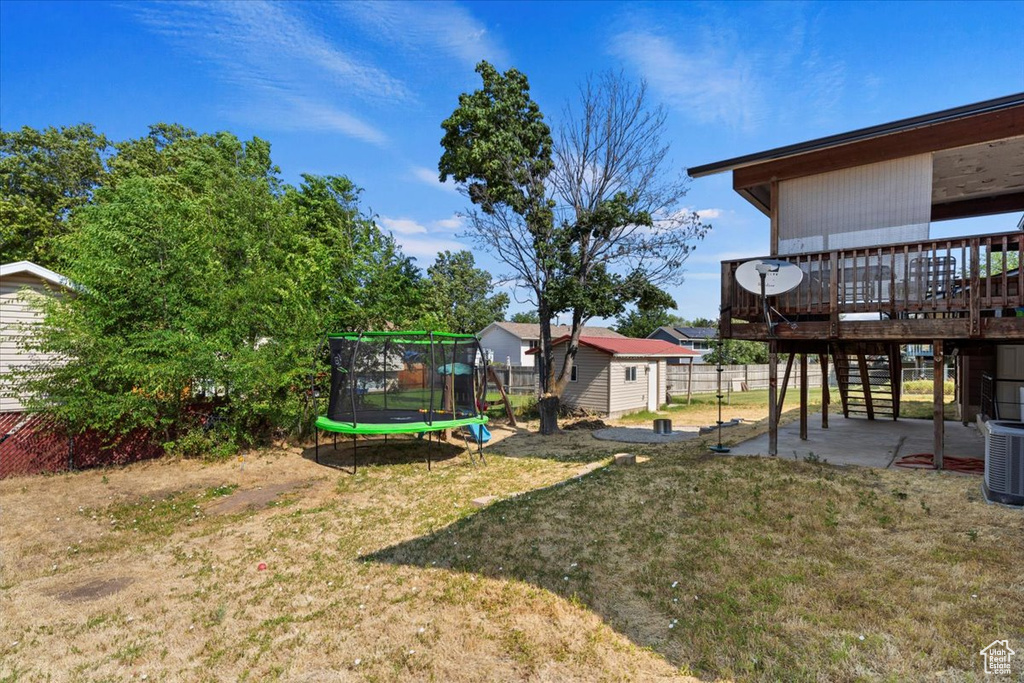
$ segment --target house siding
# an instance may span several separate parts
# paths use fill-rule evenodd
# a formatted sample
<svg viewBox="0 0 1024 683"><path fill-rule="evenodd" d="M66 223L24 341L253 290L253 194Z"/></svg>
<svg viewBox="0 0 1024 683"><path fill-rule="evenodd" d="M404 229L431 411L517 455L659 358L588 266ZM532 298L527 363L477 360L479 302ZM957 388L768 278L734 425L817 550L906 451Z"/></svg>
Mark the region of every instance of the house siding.
<svg viewBox="0 0 1024 683"><path fill-rule="evenodd" d="M658 392L659 390L658 402L659 408L665 403L668 390L667 387L667 361L663 360L658 362Z"/></svg>
<svg viewBox="0 0 1024 683"><path fill-rule="evenodd" d="M529 346L513 334L497 326L493 326L484 331L480 337L481 347L492 352L493 356L493 362L505 364L507 357L511 362L511 366L524 367L530 367L534 365L533 357L526 355Z"/></svg>
<svg viewBox="0 0 1024 683"><path fill-rule="evenodd" d="M577 369L577 382L569 382L561 398L566 405L606 415L609 411L609 362L611 358L608 354L586 347L581 346L578 350L575 362ZM556 372L560 372L564 364L564 355L556 352Z"/></svg>
<svg viewBox="0 0 1024 683"><path fill-rule="evenodd" d="M648 381L647 370L650 359L646 358L637 358L631 359L615 358L610 361L610 392L609 417L617 417L627 413L643 410L647 408ZM626 382L626 368L637 366L636 382ZM665 361L659 361L658 366L660 371ZM659 392L661 385L661 379L659 375Z"/></svg>
<svg viewBox="0 0 1024 683"><path fill-rule="evenodd" d="M53 295L45 281L33 275L24 272L4 277L0 283L0 412L14 412L22 410L23 406L18 397L12 395L13 391L10 387L10 374L14 368L40 365L49 362L53 359L52 355L28 353L19 348L30 332L20 328L24 325L38 324L41 320L41 314L31 302L34 297Z"/></svg>

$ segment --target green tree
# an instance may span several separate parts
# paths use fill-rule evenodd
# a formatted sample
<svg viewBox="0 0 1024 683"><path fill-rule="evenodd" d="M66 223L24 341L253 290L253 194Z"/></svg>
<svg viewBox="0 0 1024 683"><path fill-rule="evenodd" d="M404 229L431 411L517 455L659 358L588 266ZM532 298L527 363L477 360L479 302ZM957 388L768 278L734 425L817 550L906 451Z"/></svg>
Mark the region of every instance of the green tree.
<svg viewBox="0 0 1024 683"><path fill-rule="evenodd" d="M512 277L537 308L540 330L539 367L543 392L539 406L542 434L556 431L559 397L569 381L583 326L591 317L614 317L630 303L663 294L658 287L678 279L691 242L707 230L696 215L678 206L686 190L681 179L665 180L668 147L662 143L665 112L648 104L644 86L632 86L620 75L611 74L583 86L577 107L569 106L556 143L537 105L530 96L527 77L513 68L502 74L484 61L477 66L484 87L459 96L459 106L444 123L443 152L439 165L440 179L455 178L479 210L468 214L476 241L513 269ZM555 314L570 313L572 331L557 378L549 327Z"/></svg>
<svg viewBox="0 0 1024 683"><path fill-rule="evenodd" d="M66 233L69 218L75 210L89 202L96 187L103 181L106 172L104 161L109 145L105 137L97 133L89 123L74 126L37 130L26 126L16 131L0 131L0 243L3 247L0 262L27 260L49 267L59 268L59 253L55 247L60 237Z"/></svg>
<svg viewBox="0 0 1024 683"><path fill-rule="evenodd" d="M436 316L437 323L430 328L459 333L476 333L491 323L503 319L510 299L506 293L493 294L493 284L489 273L475 267L475 260L471 252L463 250L453 253L446 251L439 253L434 263L427 270L427 309Z"/></svg>
<svg viewBox="0 0 1024 683"><path fill-rule="evenodd" d="M346 177L305 175L299 188L285 188L285 202L289 212L299 221L301 240L292 248L297 258L304 260L304 286L310 294L311 315L317 320L317 328L326 331L361 331L396 326L401 327L419 319L422 295L421 275L411 259L403 255L395 239L361 211L358 204L360 190Z"/></svg>
<svg viewBox="0 0 1024 683"><path fill-rule="evenodd" d="M676 308L676 303L671 297L657 289L652 288L642 297L633 310L619 315L616 320L616 331L629 337L645 338L660 327L671 324L672 318L667 311Z"/></svg>
<svg viewBox="0 0 1024 683"><path fill-rule="evenodd" d="M645 310L635 309L616 317L615 331L628 337L645 338L660 327L671 323L670 317L664 309Z"/></svg>
<svg viewBox="0 0 1024 683"><path fill-rule="evenodd" d="M522 312L518 312L512 315L509 319L510 322L516 323L535 324L539 324L539 318L536 311L526 311Z"/></svg>
<svg viewBox="0 0 1024 683"><path fill-rule="evenodd" d="M122 431L145 426L172 441L203 434L196 417L214 410L224 443L239 444L266 437L275 430L300 431L309 418L305 397L310 359L325 330L370 328L396 318L409 288L417 288L418 271L388 236L357 208L358 190L346 178L306 176L298 189L281 184L266 141L257 138L244 142L227 132L203 136L182 127L160 125L146 137L117 144L106 182L70 217L70 232L56 242L65 255L64 273L77 285L74 295L46 302L41 333L29 343L32 350L57 355L63 360L30 375L20 374L21 389L34 396L29 409L51 411L77 431L88 428Z"/></svg>

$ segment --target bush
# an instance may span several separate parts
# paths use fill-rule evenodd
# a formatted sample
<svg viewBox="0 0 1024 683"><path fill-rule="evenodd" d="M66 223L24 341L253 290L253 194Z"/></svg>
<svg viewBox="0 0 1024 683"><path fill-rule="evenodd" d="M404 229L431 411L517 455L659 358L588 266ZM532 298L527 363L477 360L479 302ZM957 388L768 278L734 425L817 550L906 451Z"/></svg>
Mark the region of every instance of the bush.
<svg viewBox="0 0 1024 683"><path fill-rule="evenodd" d="M933 390L933 380L911 380L903 383L903 392L906 394L932 394ZM945 381L943 388L943 394L946 396L952 396L954 393L955 385L953 381Z"/></svg>

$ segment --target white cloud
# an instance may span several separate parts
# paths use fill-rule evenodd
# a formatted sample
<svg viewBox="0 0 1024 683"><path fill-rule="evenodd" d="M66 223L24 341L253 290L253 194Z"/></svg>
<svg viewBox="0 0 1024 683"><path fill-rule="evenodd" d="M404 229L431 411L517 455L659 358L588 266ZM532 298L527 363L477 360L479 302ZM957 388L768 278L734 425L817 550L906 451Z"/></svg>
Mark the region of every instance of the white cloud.
<svg viewBox="0 0 1024 683"><path fill-rule="evenodd" d="M398 241L406 255L415 257L421 261L421 267L426 267L432 263L438 253L446 250L451 251L458 251L464 249L465 245L453 240L439 239L433 236L425 236L395 235L395 239Z"/></svg>
<svg viewBox="0 0 1024 683"><path fill-rule="evenodd" d="M413 166L411 169L412 176L417 180L429 186L455 194L457 194L458 190L454 183L450 180L443 183L439 180L439 174L437 170L421 166Z"/></svg>
<svg viewBox="0 0 1024 683"><path fill-rule="evenodd" d="M458 215L453 215L452 217L435 221L433 224L438 229L451 232L455 232L461 230L465 225L464 219Z"/></svg>
<svg viewBox="0 0 1024 683"><path fill-rule="evenodd" d="M721 217L723 213L723 209L712 208L707 209L701 209L696 211L697 215L702 219L715 219Z"/></svg>
<svg viewBox="0 0 1024 683"><path fill-rule="evenodd" d="M610 48L612 53L642 73L651 86L677 110L703 123L724 123L734 128L751 129L762 115L764 104L752 62L743 52L727 50L710 45L687 42L688 51L675 42L644 28L621 33L613 37Z"/></svg>
<svg viewBox="0 0 1024 683"><path fill-rule="evenodd" d="M421 224L411 219L405 218L392 218L381 216L379 220L380 224L386 229L399 235L407 235L424 234L428 232L427 228Z"/></svg>
<svg viewBox="0 0 1024 683"><path fill-rule="evenodd" d="M663 14L635 11L621 21L625 26L610 41L608 51L644 76L653 92L682 115L703 124L721 124L748 133L772 123L827 126L838 110L848 84L846 63L836 58L821 27L827 8L813 9L796 2L760 6L757 23L737 22L734 13L714 6L693 7L684 25Z"/></svg>
<svg viewBox="0 0 1024 683"><path fill-rule="evenodd" d="M465 8L453 2L383 2L365 1L340 3L334 6L345 15L359 23L368 34L374 34L389 45L427 55L440 52L461 61L471 67L482 59L501 64L510 62L509 54L495 36Z"/></svg>
<svg viewBox="0 0 1024 683"><path fill-rule="evenodd" d="M378 145L386 143L386 135L352 113L357 101L380 104L406 102L413 98L404 83L381 69L347 52L331 42L303 13L306 4L282 4L254 0L245 2L131 4L126 6L146 26L167 38L179 48L193 53L212 67L217 78L241 92L240 101L230 109L240 118L274 128L336 131Z"/></svg>
<svg viewBox="0 0 1024 683"><path fill-rule="evenodd" d="M406 255L415 257L424 262L421 266L426 267L442 251L459 251L467 248L467 244L460 242L452 233L462 227L462 220L456 215L449 218L425 222L403 217L399 218L381 216L377 219L381 226L392 233Z"/></svg>

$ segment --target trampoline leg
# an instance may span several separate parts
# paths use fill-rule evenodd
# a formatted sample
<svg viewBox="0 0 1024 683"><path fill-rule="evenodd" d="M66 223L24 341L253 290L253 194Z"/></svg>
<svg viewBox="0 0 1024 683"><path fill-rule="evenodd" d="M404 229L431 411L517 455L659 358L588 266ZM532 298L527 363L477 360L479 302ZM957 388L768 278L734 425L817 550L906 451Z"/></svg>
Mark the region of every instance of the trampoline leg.
<svg viewBox="0 0 1024 683"><path fill-rule="evenodd" d="M431 469L431 452L433 447L432 442L432 432L428 432L428 443L426 459L429 472Z"/></svg>
<svg viewBox="0 0 1024 683"><path fill-rule="evenodd" d="M336 431L333 435L333 444L334 450L337 450L337 433Z"/></svg>
<svg viewBox="0 0 1024 683"><path fill-rule="evenodd" d="M358 462L358 448L357 437L353 434L353 475L357 474Z"/></svg>
<svg viewBox="0 0 1024 683"><path fill-rule="evenodd" d="M486 461L484 457L483 443L482 440L478 440L478 453L480 461L484 464L486 464Z"/></svg>
<svg viewBox="0 0 1024 683"><path fill-rule="evenodd" d="M319 441L318 434L319 430L316 428L314 428L315 442L315 459L317 464L319 464Z"/></svg>

